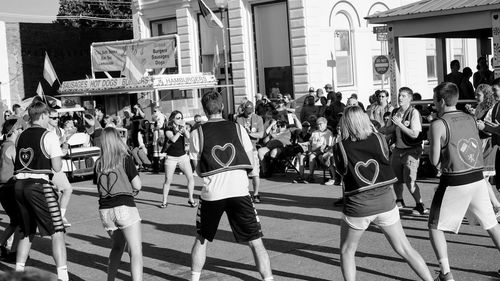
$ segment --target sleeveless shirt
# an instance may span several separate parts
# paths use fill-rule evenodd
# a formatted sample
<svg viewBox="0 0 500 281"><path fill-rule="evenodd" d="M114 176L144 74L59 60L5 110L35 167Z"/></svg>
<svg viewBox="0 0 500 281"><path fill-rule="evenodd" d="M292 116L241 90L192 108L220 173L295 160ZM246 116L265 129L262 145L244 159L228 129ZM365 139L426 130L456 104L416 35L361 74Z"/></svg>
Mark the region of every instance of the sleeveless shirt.
<svg viewBox="0 0 500 281"><path fill-rule="evenodd" d="M441 150L441 164L442 172L441 183L445 183L450 186L462 185L474 182L483 178L483 156L481 142L478 134L478 130L473 116L460 111L445 112L438 120L442 120L446 129L446 139Z"/></svg>
<svg viewBox="0 0 500 281"><path fill-rule="evenodd" d="M203 124L197 129L200 141L200 176L204 177L231 170L243 169L246 170L252 170L253 168L244 148L242 143L241 134L242 134L240 125L226 120L219 121L210 121Z"/></svg>
<svg viewBox="0 0 500 281"><path fill-rule="evenodd" d="M14 164L12 161L12 159L8 159L5 155L6 151L10 148L14 147L14 142L10 141L5 141L1 146L0 151L1 155L0 166L0 183L5 183L7 182L13 177L14 173Z"/></svg>
<svg viewBox="0 0 500 281"><path fill-rule="evenodd" d="M21 133L16 143L16 158L14 166L15 174L20 173L47 174L52 174L51 166L51 160L43 145L43 140L48 132L46 129L38 126L34 126L28 128Z"/></svg>

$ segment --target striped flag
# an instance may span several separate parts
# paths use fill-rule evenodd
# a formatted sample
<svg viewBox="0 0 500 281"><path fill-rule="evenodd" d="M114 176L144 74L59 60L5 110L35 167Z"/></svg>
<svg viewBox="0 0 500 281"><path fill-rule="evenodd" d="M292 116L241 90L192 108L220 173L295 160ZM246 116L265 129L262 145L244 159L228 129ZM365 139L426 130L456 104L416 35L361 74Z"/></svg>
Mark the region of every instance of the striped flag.
<svg viewBox="0 0 500 281"><path fill-rule="evenodd" d="M57 81L59 80L51 62L48 56L47 52L45 52L45 58L44 63L43 76L46 81L52 86L57 79Z"/></svg>
<svg viewBox="0 0 500 281"><path fill-rule="evenodd" d="M198 0L198 5L199 3L200 10L208 25L212 27L211 23L214 23L221 28L223 28L223 24L221 20L213 13L205 3L203 0Z"/></svg>
<svg viewBox="0 0 500 281"><path fill-rule="evenodd" d="M219 52L218 42L216 40L216 43L214 53L213 67L213 71L212 71L215 76L217 70L220 63L220 59Z"/></svg>
<svg viewBox="0 0 500 281"><path fill-rule="evenodd" d="M139 60L135 54L134 50L135 46L128 46L127 48L126 59L123 74L124 75L131 81L135 83L136 83L142 79L144 75L145 71L144 66Z"/></svg>

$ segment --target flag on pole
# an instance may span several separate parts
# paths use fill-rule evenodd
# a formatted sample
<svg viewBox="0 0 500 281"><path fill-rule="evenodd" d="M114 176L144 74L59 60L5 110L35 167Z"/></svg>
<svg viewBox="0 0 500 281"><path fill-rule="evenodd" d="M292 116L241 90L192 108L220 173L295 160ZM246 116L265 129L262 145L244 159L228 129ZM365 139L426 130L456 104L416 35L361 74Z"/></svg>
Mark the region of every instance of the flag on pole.
<svg viewBox="0 0 500 281"><path fill-rule="evenodd" d="M59 81L59 80L51 62L48 56L47 52L44 53L46 54L45 57L44 64L43 75L44 79L52 86L56 80Z"/></svg>
<svg viewBox="0 0 500 281"><path fill-rule="evenodd" d="M127 48L126 55L126 59L123 74L124 75L133 82L136 83L143 78L145 71L144 66L134 53L134 49L133 51L134 46L128 46Z"/></svg>
<svg viewBox="0 0 500 281"><path fill-rule="evenodd" d="M36 92L39 97L43 99L44 99L44 92L41 84L39 81L38 86Z"/></svg>
<svg viewBox="0 0 500 281"><path fill-rule="evenodd" d="M214 53L213 67L213 71L212 71L215 76L217 69L218 71L218 67L220 64L220 60L218 42L216 41Z"/></svg>
<svg viewBox="0 0 500 281"><path fill-rule="evenodd" d="M203 0L198 0L198 5L199 3L200 10L208 25L212 27L211 23L214 23L221 28L223 28L224 27L222 22L209 8L205 3Z"/></svg>

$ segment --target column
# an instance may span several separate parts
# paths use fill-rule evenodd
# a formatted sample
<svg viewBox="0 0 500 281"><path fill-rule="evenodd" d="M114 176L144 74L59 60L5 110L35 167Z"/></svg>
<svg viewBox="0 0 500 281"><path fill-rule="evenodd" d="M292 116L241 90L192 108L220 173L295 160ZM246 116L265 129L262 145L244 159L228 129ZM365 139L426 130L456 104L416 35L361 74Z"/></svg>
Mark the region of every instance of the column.
<svg viewBox="0 0 500 281"><path fill-rule="evenodd" d="M196 25L197 25L196 18L196 14L190 6L188 1L184 1L184 6L176 11L177 24L177 28L179 39L179 47L181 51L181 68L179 69L179 73L193 73L198 72L199 66L196 59L198 53L196 45L197 40Z"/></svg>
<svg viewBox="0 0 500 281"><path fill-rule="evenodd" d="M447 66L446 53L446 38L437 38L435 39L436 45L436 64L438 83L444 82L444 79L446 75Z"/></svg>
<svg viewBox="0 0 500 281"><path fill-rule="evenodd" d="M492 51L493 57L493 61L492 66L494 69L494 75L495 79L500 77L500 11L494 11L491 13L492 27L493 53Z"/></svg>
<svg viewBox="0 0 500 281"><path fill-rule="evenodd" d="M390 86L391 102L393 106L398 106L398 101L397 97L399 88L401 83L400 78L400 71L399 48L399 41L398 43L399 38L394 36L394 31L392 26L389 26L388 29L389 30L388 35L388 48L389 64Z"/></svg>
<svg viewBox="0 0 500 281"><path fill-rule="evenodd" d="M307 58L306 29L305 6L304 0L289 0L288 4L290 35L290 44L292 61L291 62L293 74L294 95L296 99L308 93L309 83L310 85L309 77L308 56Z"/></svg>

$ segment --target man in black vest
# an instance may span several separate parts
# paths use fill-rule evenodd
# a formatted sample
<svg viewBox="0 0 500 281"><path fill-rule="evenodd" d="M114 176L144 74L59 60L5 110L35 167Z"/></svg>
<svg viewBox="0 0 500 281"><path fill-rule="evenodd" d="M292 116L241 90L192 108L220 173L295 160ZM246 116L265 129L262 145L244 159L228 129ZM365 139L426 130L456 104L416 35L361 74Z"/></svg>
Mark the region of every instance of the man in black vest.
<svg viewBox="0 0 500 281"><path fill-rule="evenodd" d="M416 202L416 206L413 210L413 214L418 215L428 214L429 210L425 209L420 192L420 188L416 183L420 157L422 153L422 141L415 141L418 137L422 130L421 119L420 113L410 105L413 97L413 91L407 87L403 87L399 89L398 100L400 107L393 111L392 118L387 126L380 131L386 134L395 134L396 138L395 147L392 154L391 161L391 165L399 181L394 184L394 188L396 196L396 203L400 209L405 207L403 196L403 185L406 185Z"/></svg>
<svg viewBox="0 0 500 281"><path fill-rule="evenodd" d="M21 216L21 232L24 237L19 243L17 252L16 271L23 271L34 236L38 230L41 236L51 236L52 242L53 255L57 268L58 280L67 281L68 277L66 250L64 235L65 231L60 207L58 203L58 196L50 179L53 172L59 172L62 167L62 153L57 135L53 132L47 131L49 116L47 106L41 102L35 102L27 108L31 121L31 126L21 133L16 144L16 158L14 166L14 173L17 181L15 185L16 198ZM67 201L69 194L65 192L61 201Z"/></svg>
<svg viewBox="0 0 500 281"><path fill-rule="evenodd" d="M248 190L248 172L252 170L253 150L252 143L245 128L238 124L222 119L223 103L222 96L216 92L208 92L202 98L202 106L209 120L191 134L189 153L198 174L203 178L204 182L196 219L197 235L192 250L191 281L196 281L200 280L201 271L205 263L206 255L207 240L212 241L216 233L221 216L225 211L237 242L248 242L253 254L256 263L263 280L268 281L274 280L271 269L269 257L261 238L262 233L259 219Z"/></svg>

